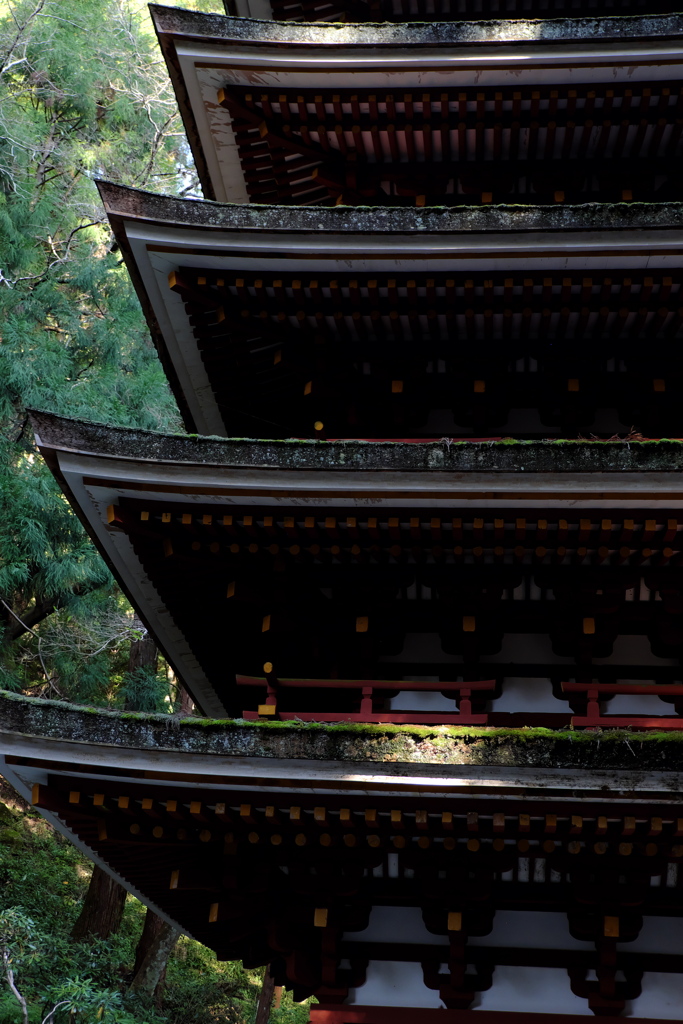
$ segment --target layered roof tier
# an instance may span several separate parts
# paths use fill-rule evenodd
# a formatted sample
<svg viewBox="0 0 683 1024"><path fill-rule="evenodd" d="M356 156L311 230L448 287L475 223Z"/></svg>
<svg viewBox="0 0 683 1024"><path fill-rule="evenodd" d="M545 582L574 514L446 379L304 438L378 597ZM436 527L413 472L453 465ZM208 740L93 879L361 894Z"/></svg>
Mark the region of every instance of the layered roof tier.
<svg viewBox="0 0 683 1024"><path fill-rule="evenodd" d="M677 165L683 128L683 19L680 15L646 17L396 26L282 25L180 11L152 5L152 12L191 143L205 197L234 202L411 205L453 205L675 199L681 195Z"/></svg>
<svg viewBox="0 0 683 1024"><path fill-rule="evenodd" d="M266 714L329 720L350 718L363 695L364 720L569 725L570 709L586 714L590 683L658 678L672 689L646 691L679 708L683 697L677 664L683 650L680 604L682 599L683 446L680 442L468 443L399 444L230 441L162 435L97 426L34 413L39 448L127 594L200 707L212 715ZM538 716L528 707L519 715L485 718L486 703L500 698L505 677L552 680L554 696ZM405 703L387 704L401 689L446 693L461 709L432 718L401 716ZM631 664L617 640L635 636L643 650ZM544 651L524 656L525 636L546 636Z"/></svg>
<svg viewBox="0 0 683 1024"><path fill-rule="evenodd" d="M387 992L387 971L412 972L413 1020L434 1017L435 1021L463 1022L462 1010L475 1004L489 1024L507 1024L509 1005L560 1024L575 1020L553 1012L617 1014L628 1004L636 1019L656 1017L662 997L676 1000L683 889L676 882L683 853L683 821L680 817L681 753L673 742L666 770L661 769L661 741L645 740L635 768L627 734L573 741L570 735L468 735L404 731L400 736L368 726L365 732L294 726L271 727L86 710L4 694L0 698L1 773L59 829L160 914L226 959L242 959L249 968L268 961L277 984L287 984L298 999L317 994L313 1022L396 1021L396 1011L357 1006Z"/></svg>
<svg viewBox="0 0 683 1024"><path fill-rule="evenodd" d="M683 136L683 18L666 1L542 0L242 0L229 10L257 21L151 7L206 196L220 203L171 199L101 183L102 198L188 429L215 436L162 435L32 414L40 451L129 599L202 712L239 722L95 713L8 696L0 698L1 770L51 821L163 916L226 958L263 965L299 999L315 993L312 1024L396 1024L480 1019L495 1024L530 1015L563 1024L586 1012L660 1020L680 1005L683 829L680 807L683 694L683 441L643 439L682 435L683 193L678 170ZM437 22L432 24L300 25L291 22L339 19ZM575 439L579 431L606 434L608 441Z"/></svg>
<svg viewBox="0 0 683 1024"><path fill-rule="evenodd" d="M680 436L683 430L677 391L683 368L676 345L683 329L682 272L683 207L678 204L448 210L293 209L225 206L166 198L102 183L105 206L188 429L211 434L276 437L563 436L627 433L632 426L648 436Z"/></svg>

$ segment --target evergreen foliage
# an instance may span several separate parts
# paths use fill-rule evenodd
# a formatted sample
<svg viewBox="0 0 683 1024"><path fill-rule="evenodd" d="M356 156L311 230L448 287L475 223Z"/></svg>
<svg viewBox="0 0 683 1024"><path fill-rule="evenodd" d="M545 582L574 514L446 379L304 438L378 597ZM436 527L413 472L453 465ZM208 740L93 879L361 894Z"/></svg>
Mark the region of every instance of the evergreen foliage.
<svg viewBox="0 0 683 1024"><path fill-rule="evenodd" d="M219 963L211 952L190 938L181 938L169 961L163 1011L158 1011L123 996L134 962L136 943L142 928L144 907L129 895L120 932L111 939L74 943L68 938L89 881L90 863L38 815L0 802L0 946L11 925L16 981L29 1003L30 1024L39 1024L56 1003L67 1000L55 1016L54 1024L249 1024L254 1018L263 970L245 971L238 962ZM309 1006L293 1004L286 994L281 1009L272 1011L271 1024L307 1024ZM0 986L0 1024L18 1024L20 1017L18 1004L5 987Z"/></svg>
<svg viewBox="0 0 683 1024"><path fill-rule="evenodd" d="M144 3L139 0L0 0L0 601L0 685L97 703L111 702L120 673L121 644L110 644L99 655L86 657L70 641L41 661L37 647L46 617L63 608L60 630L117 606L121 618L131 617L107 570L35 450L25 409L32 406L117 424L168 430L181 430L181 422L120 255L112 239L94 182L96 177L180 195L199 196L197 180L168 77ZM184 3L184 7L222 11L220 0ZM12 612L39 635L22 630Z"/></svg>
<svg viewBox="0 0 683 1024"><path fill-rule="evenodd" d="M143 0L0 0L0 687L95 705L173 711L177 694L166 665L128 672L130 644L141 637L140 626L35 448L26 411L31 407L120 425L181 431L182 425L123 262L110 233L95 185L96 177L178 195L201 196L168 76ZM218 1021L247 1024L253 1019L262 972L245 972L239 963L218 964L210 951L183 937L168 963L166 1006L162 1012L125 997L146 908L129 896L120 933L110 939L73 943L69 936L88 885L91 864L37 815L0 803L0 951L7 950L18 987L28 1001L29 1024L40 1024L59 1003L52 1024L213 1024ZM22 1018L20 1005L0 977L0 1024L17 1024ZM309 1012L285 1000L283 1009L272 1013L273 1024L304 1024ZM224 10L220 0L176 0L177 5L209 12Z"/></svg>

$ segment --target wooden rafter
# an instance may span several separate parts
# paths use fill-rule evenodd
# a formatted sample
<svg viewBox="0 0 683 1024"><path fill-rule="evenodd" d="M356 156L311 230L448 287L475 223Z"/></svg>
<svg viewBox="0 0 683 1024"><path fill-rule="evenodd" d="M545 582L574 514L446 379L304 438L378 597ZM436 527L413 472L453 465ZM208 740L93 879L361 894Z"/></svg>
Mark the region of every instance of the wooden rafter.
<svg viewBox="0 0 683 1024"><path fill-rule="evenodd" d="M240 957L250 964L269 961L276 983L289 985L298 999L314 992L323 1005L342 1002L351 987L362 985L370 959L416 960L413 946L357 942L344 936L366 928L372 906L417 906L434 941L419 946L426 985L439 988L448 1005L466 1007L499 963L568 968L568 984L598 1012L615 1012L624 996L623 984L585 984L589 970L614 983L617 970L633 981L641 970L680 972L680 957L622 953L615 942L636 938L647 915L682 914L682 885L657 886L660 876L676 879L683 856L683 821L672 806L621 806L608 802L497 802L479 797L463 800L409 796L384 798L259 791L240 792L228 787L181 787L173 782L94 779L74 773L48 776L47 784L34 785L33 805L56 814L76 836L185 929L224 957ZM572 934L595 946L578 952L469 946L468 937L489 934L497 910L532 911L540 906L566 914ZM464 986L457 965L473 965L479 984ZM388 853L394 858L394 872L387 871ZM451 965L445 975L438 972L444 961Z"/></svg>
<svg viewBox="0 0 683 1024"><path fill-rule="evenodd" d="M683 333L682 272L616 270L590 275L533 270L510 276L503 272L427 276L420 268L390 276L365 272L298 276L270 271L242 275L183 269L172 274L168 285L181 296L226 423L239 424L239 413L248 397L251 410L262 409L264 419L294 433L310 436L314 422L323 423L327 436L348 435L350 427L362 436L383 435L382 424L420 426L432 409L452 409L455 422L484 434L505 423L511 408L536 408L544 425L572 435L589 430L598 406L618 410L618 419L653 437L680 435L678 392L683 360L656 346L643 353L642 339L672 341Z"/></svg>
<svg viewBox="0 0 683 1024"><path fill-rule="evenodd" d="M446 92L398 91L387 95L366 91L305 90L287 93L273 88L257 94L237 85L220 91L217 99L231 114L248 190L259 201L321 202L326 195L352 204L379 197L385 202L410 201L453 203L507 201L514 196L533 196L537 202L561 202L587 195L596 200L631 199L679 188L677 157L683 126L683 93L679 87L655 82L632 84L451 90Z"/></svg>

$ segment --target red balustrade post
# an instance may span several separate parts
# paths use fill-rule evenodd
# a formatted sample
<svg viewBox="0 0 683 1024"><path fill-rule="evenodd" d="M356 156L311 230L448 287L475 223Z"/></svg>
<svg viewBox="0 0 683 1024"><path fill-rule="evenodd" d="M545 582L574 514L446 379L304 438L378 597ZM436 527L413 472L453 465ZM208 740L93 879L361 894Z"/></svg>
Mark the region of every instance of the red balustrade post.
<svg viewBox="0 0 683 1024"><path fill-rule="evenodd" d="M373 691L372 687L362 687L362 698L360 708L361 715L371 715L373 711Z"/></svg>

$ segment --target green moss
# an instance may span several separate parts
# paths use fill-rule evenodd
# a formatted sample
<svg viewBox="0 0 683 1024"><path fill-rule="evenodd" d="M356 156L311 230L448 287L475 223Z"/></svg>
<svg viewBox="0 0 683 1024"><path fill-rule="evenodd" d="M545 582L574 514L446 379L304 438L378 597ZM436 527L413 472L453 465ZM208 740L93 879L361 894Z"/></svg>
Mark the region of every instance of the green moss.
<svg viewBox="0 0 683 1024"><path fill-rule="evenodd" d="M227 725L235 725L238 721L241 725L243 720L227 719L221 719L201 718L190 717L182 719L176 720L178 725L185 726L191 725L203 728L210 728L223 727Z"/></svg>
<svg viewBox="0 0 683 1024"><path fill-rule="evenodd" d="M266 730L310 731L336 734L345 733L383 737L388 736L403 736L421 739L428 739L445 745L447 741L456 740L468 742L486 740L490 742L511 741L524 744L540 740L558 742L566 741L583 743L636 741L641 742L670 742L683 743L683 730L636 732L627 729L595 730L552 729L543 727L494 727L398 725L348 722L344 723L319 723L286 721L240 720L215 720L211 724L221 726L228 725ZM186 724L193 724L195 720L186 720Z"/></svg>
<svg viewBox="0 0 683 1024"><path fill-rule="evenodd" d="M638 732L626 729L582 730L541 728L402 725L348 722L334 723L204 718L181 718L166 714L129 712L121 713L75 706L0 692L0 749L3 733L41 738L46 752L56 743L84 744L101 749L105 765L110 755L106 750L126 748L160 755L163 751L244 759L271 758L296 762L347 764L391 764L394 772L401 776L419 764L427 773L462 768L521 768L542 771L558 768L588 772L593 770L683 772L683 731Z"/></svg>
<svg viewBox="0 0 683 1024"><path fill-rule="evenodd" d="M235 728L249 730L304 732L331 734L345 734L382 737L392 736L431 740L435 745L444 745L453 740L469 742L480 740L491 742L511 741L526 744L539 740L559 742L622 742L633 740L640 742L683 742L683 730L636 732L627 729L595 730L552 729L544 727L516 727L430 726L349 722L330 723L270 720L220 719L188 717L183 719L172 719L174 727L183 728L218 729ZM119 717L123 720L133 720L169 724L169 717L160 714L122 713ZM76 705L73 710L81 710Z"/></svg>
<svg viewBox="0 0 683 1024"><path fill-rule="evenodd" d="M292 721L225 719L194 717L178 718L164 713L111 711L94 707L53 701L0 690L0 701L47 711L94 715L109 721L135 722L178 730L254 730L268 732L316 733L338 735L347 734L372 737L406 737L431 741L436 744L444 744L454 740L469 743L482 740L492 743L508 741L524 744L540 741L586 743L607 742L670 743L683 744L683 730L635 731L628 729L597 729L593 730L553 729L542 727L513 727L440 725L432 726L348 722L330 723Z"/></svg>

